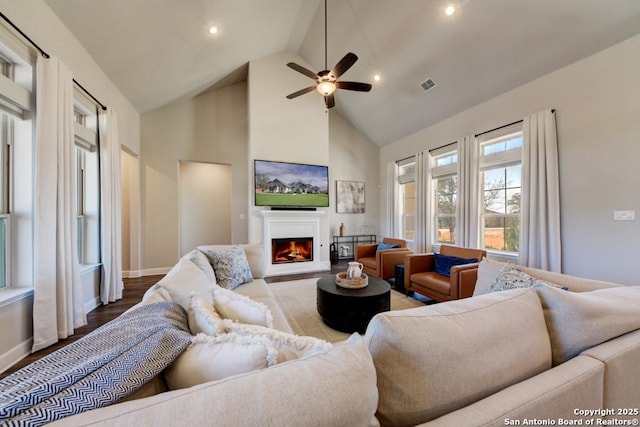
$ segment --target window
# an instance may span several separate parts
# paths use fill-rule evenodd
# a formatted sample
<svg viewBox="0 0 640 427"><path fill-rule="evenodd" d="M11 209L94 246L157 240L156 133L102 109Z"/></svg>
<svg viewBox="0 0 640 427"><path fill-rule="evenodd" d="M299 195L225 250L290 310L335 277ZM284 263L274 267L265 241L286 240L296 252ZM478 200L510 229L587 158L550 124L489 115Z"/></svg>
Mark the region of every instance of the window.
<svg viewBox="0 0 640 427"><path fill-rule="evenodd" d="M457 146L450 145L432 152L432 178L434 198L433 203L433 211L434 231L433 242L437 244L451 244L455 243L456 231L456 217L457 195L458 180L457 173L457 165L458 159Z"/></svg>
<svg viewBox="0 0 640 427"><path fill-rule="evenodd" d="M484 249L515 253L519 252L520 222L521 175L521 162L523 138L522 133L522 124L518 123L481 136L480 142L480 179L482 192L481 197L481 244Z"/></svg>
<svg viewBox="0 0 640 427"><path fill-rule="evenodd" d="M0 291L8 291L15 288L31 288L33 281L33 189L33 155L33 138L31 114L32 106L33 67L34 55L19 42L0 28Z"/></svg>
<svg viewBox="0 0 640 427"><path fill-rule="evenodd" d="M398 162L399 203L399 220L400 237L408 241L413 241L414 237L415 205L416 190L415 183L415 158L413 157Z"/></svg>
<svg viewBox="0 0 640 427"><path fill-rule="evenodd" d="M95 105L86 99L81 92L76 91L75 96L74 118L75 122L75 147L76 160L75 164L76 194L77 242L79 263L92 265L100 263L99 231L99 175L97 144L97 114Z"/></svg>

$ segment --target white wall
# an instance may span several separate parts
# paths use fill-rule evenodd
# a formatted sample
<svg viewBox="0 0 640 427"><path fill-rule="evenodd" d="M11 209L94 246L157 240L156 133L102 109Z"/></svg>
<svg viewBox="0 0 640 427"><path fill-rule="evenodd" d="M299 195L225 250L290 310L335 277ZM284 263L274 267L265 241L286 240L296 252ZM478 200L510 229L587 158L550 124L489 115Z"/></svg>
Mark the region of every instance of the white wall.
<svg viewBox="0 0 640 427"><path fill-rule="evenodd" d="M346 235L363 234L379 234L379 209L381 201L378 164L379 164L379 148L370 141L349 123L336 113L331 112L329 118L330 160L331 198L330 235L339 235L339 226L344 222ZM352 214L336 213L335 180L346 181L356 181L365 183L365 214Z"/></svg>
<svg viewBox="0 0 640 427"><path fill-rule="evenodd" d="M231 244L231 204L232 198L231 165L217 164L188 161L179 161L179 168L180 256L184 255L200 245L205 245L215 242L221 244Z"/></svg>
<svg viewBox="0 0 640 427"><path fill-rule="evenodd" d="M142 197L143 274L157 274L164 273L175 264L180 255L179 232L178 161L189 161L231 164L232 200L231 243L247 243L247 229L246 218L249 198L248 189L247 134L247 86L244 82L215 91L206 92L194 97L182 99L162 108L143 114L141 120L142 136L141 177Z"/></svg>
<svg viewBox="0 0 640 427"><path fill-rule="evenodd" d="M381 184L385 187L387 163L455 140L465 135L482 132L521 119L527 114L549 108L556 108L559 145L563 271L568 274L632 285L640 284L636 268L640 255L640 198L637 193L640 179L640 87L637 80L640 73L640 36L636 36L624 42L547 75L382 148L380 152ZM636 210L636 221L613 221L613 210ZM386 225L384 199L381 199L382 220Z"/></svg>

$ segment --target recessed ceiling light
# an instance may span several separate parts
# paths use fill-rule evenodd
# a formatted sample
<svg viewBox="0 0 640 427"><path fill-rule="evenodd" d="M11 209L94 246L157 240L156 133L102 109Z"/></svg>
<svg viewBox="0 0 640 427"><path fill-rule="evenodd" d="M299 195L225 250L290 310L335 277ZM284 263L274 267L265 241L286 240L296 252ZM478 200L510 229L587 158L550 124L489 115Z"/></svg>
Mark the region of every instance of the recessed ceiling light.
<svg viewBox="0 0 640 427"><path fill-rule="evenodd" d="M375 74L374 77L373 77L376 82L379 82L381 80L381 76L379 74Z"/></svg>
<svg viewBox="0 0 640 427"><path fill-rule="evenodd" d="M218 27L214 25L209 28L209 33L212 34L216 34L218 31Z"/></svg>
<svg viewBox="0 0 640 427"><path fill-rule="evenodd" d="M448 5L445 9L445 13L448 17L449 16L453 15L456 9L454 5Z"/></svg>

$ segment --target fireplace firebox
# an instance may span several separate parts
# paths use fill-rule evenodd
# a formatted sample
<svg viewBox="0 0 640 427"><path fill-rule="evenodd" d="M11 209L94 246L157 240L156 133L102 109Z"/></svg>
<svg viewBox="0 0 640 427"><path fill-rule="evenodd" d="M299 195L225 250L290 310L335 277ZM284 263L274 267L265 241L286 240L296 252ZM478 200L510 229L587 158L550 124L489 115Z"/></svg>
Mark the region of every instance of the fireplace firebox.
<svg viewBox="0 0 640 427"><path fill-rule="evenodd" d="M308 262L313 261L313 237L308 237L304 238L275 238L271 240L272 250L272 264L276 264L302 262Z"/></svg>

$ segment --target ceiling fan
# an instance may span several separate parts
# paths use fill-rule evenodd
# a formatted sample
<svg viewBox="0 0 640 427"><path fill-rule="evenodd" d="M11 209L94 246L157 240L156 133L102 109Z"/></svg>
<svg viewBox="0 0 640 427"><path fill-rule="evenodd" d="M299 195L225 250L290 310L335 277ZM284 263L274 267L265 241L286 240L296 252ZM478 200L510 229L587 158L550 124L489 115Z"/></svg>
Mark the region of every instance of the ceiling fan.
<svg viewBox="0 0 640 427"><path fill-rule="evenodd" d="M324 1L325 24L325 69L316 73L298 64L291 62L287 63L287 66L316 81L315 85L308 87L287 95L287 99L292 99L309 92L316 90L324 96L325 104L328 109L335 106L335 102L334 93L336 89L342 89L354 91L368 92L372 88L371 84L366 83L342 81L338 81L338 78L351 68L358 58L354 53L349 52L334 66L332 70L327 70L327 0Z"/></svg>

